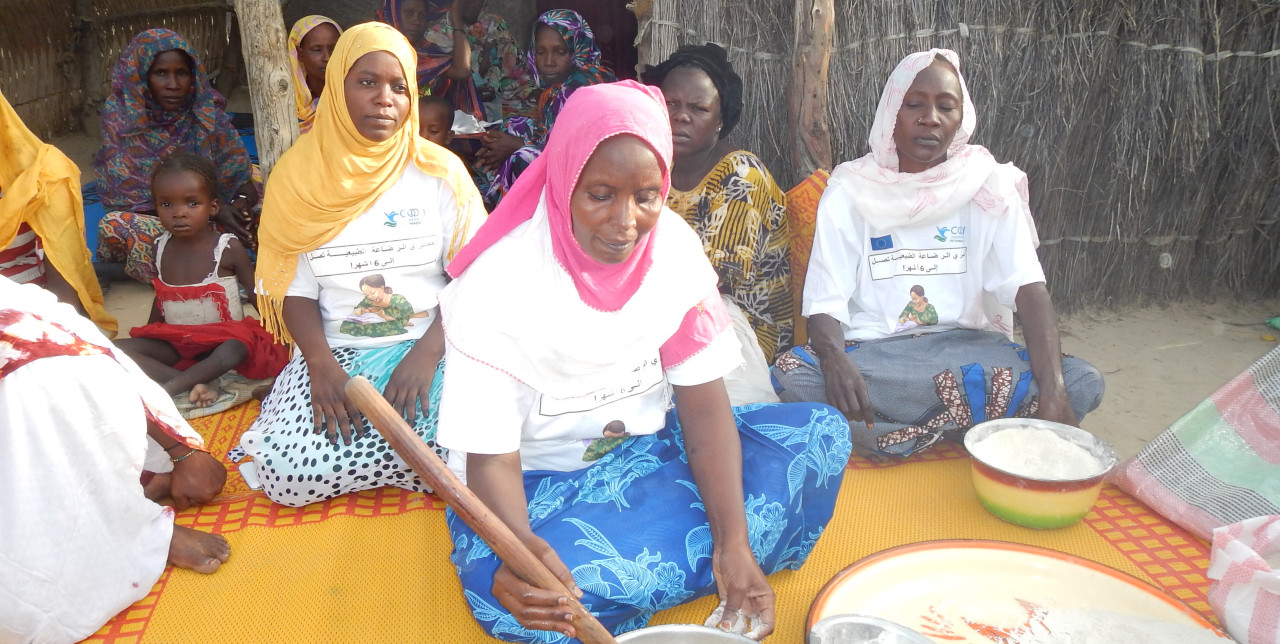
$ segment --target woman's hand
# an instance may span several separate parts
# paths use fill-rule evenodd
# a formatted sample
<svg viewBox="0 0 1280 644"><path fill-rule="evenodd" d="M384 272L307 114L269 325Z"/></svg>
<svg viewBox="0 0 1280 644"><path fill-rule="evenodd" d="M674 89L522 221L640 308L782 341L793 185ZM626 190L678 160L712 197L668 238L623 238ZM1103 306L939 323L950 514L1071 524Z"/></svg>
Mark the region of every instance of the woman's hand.
<svg viewBox="0 0 1280 644"><path fill-rule="evenodd" d="M357 437L364 437L368 432L364 417L345 393L345 386L351 378L335 360L331 359L327 362L321 361L318 365L308 361L308 370L311 381L311 401L313 412L313 433L324 433L332 444L336 444L340 433L344 445L351 445L353 432Z"/></svg>
<svg viewBox="0 0 1280 644"><path fill-rule="evenodd" d="M858 368L844 355L839 355L832 358L822 357L821 368L824 378L824 384L828 402L839 410L848 420L862 422L869 428L874 428L874 410L871 404L866 383Z"/></svg>
<svg viewBox="0 0 1280 644"><path fill-rule="evenodd" d="M569 606L569 600L563 593L539 588L524 581L503 563L497 570L494 577L493 595L524 627L532 630L555 631L571 638L576 636L573 613ZM565 586L580 599L582 594L568 569L545 540L531 535L523 540L529 548Z"/></svg>
<svg viewBox="0 0 1280 644"><path fill-rule="evenodd" d="M730 547L716 548L712 556L713 573L724 608L718 627L723 630L734 630L739 619L745 620L742 626L746 636L759 642L774 631L776 597L748 544L741 543Z"/></svg>
<svg viewBox="0 0 1280 644"><path fill-rule="evenodd" d="M429 395L437 365L441 356L433 355L426 343L421 341L409 350L393 371L382 395L412 427L417 419L417 409L420 403L423 414L427 414L429 409Z"/></svg>
<svg viewBox="0 0 1280 644"><path fill-rule="evenodd" d="M233 234L249 249L256 249L256 223L251 211L253 203L251 196L246 193L240 193L229 203L221 203L215 215L214 220L222 229Z"/></svg>
<svg viewBox="0 0 1280 644"><path fill-rule="evenodd" d="M1038 406L1035 415L1038 419L1075 426L1079 426L1079 421L1071 408L1065 392L1054 395L1041 395L1038 399Z"/></svg>
<svg viewBox="0 0 1280 644"><path fill-rule="evenodd" d="M476 157L484 168L496 172L507 159L525 144L521 138L500 130L492 130L485 133L481 138L482 148L477 152Z"/></svg>
<svg viewBox="0 0 1280 644"><path fill-rule="evenodd" d="M226 469L221 462L206 451L198 450L176 462L171 475L170 494L176 510L181 511L193 506L201 505L210 501L223 489L227 474ZM174 450L180 459L184 451Z"/></svg>

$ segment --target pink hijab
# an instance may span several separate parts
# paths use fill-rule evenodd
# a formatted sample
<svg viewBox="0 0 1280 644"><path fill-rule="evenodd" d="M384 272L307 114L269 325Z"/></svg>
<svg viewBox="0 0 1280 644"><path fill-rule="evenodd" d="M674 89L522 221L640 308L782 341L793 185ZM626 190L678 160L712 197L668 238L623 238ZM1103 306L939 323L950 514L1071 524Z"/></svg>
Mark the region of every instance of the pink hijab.
<svg viewBox="0 0 1280 644"><path fill-rule="evenodd" d="M528 167L470 242L446 268L455 279L484 251L518 225L531 218L544 194L556 259L573 278L583 302L603 311L615 311L621 308L636 291L652 263L651 234L639 240L631 257L621 264L603 264L586 255L573 236L570 198L584 167L598 145L607 138L622 134L631 134L643 140L658 156L663 173L662 202L666 201L670 188L670 170L672 159L672 141L664 99L659 89L629 81L580 88L576 94L585 92L582 98L566 103L558 118L573 126L553 130L541 155ZM616 109L625 104L630 109Z"/></svg>
<svg viewBox="0 0 1280 644"><path fill-rule="evenodd" d="M1029 220L1034 237L1035 227L1031 219L1025 174L1011 164L998 164L990 152L981 146L968 144L968 140L976 128L976 110L962 74L958 54L948 49L932 49L907 55L894 69L884 87L869 136L870 154L840 165L832 172L832 179L851 183L855 209L876 231L905 226L924 226L948 217L971 201L995 217L1017 210ZM962 90L962 119L944 162L921 173L900 173L894 134L896 121L904 96L919 73L933 64L940 56L954 68Z"/></svg>
<svg viewBox="0 0 1280 644"><path fill-rule="evenodd" d="M618 368L628 369L659 351L664 366L673 366L701 350L730 325L716 289L716 277L696 235L679 216L664 207L657 225L639 241L629 260L616 264L600 264L581 249L572 233L571 195L585 166L599 144L612 136L631 135L643 140L657 155L663 172L662 202L670 188L672 141L664 99L658 89L627 81L579 88L566 103L542 153L519 178L508 195L446 269L455 278L440 296L443 323L450 347L506 373L544 393L563 398L593 391Z"/></svg>

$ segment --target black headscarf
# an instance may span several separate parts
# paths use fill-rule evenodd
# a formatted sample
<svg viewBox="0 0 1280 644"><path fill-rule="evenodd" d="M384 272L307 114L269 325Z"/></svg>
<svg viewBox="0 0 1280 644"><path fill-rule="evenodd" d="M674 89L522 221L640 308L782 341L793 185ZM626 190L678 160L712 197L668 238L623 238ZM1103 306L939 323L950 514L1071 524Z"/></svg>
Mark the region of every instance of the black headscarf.
<svg viewBox="0 0 1280 644"><path fill-rule="evenodd" d="M656 66L647 66L642 76L644 82L651 85L660 86L670 72L675 69L683 67L695 67L702 70L710 77L719 94L722 124L719 136L722 140L733 130L741 116L743 105L742 93L743 85L742 79L734 70L727 57L727 52L721 47L711 42L704 45L685 45L676 50L667 60Z"/></svg>

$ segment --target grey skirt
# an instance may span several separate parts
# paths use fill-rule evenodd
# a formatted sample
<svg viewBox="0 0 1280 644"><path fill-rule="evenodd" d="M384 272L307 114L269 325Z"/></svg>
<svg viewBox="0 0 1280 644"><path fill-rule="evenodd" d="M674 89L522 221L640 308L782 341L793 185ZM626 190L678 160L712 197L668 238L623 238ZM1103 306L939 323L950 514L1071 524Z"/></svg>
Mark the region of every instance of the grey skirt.
<svg viewBox="0 0 1280 644"><path fill-rule="evenodd" d="M962 433L977 423L999 417L1032 417L1038 409L1038 393L1026 348L995 332L958 329L934 333L894 337L848 344L846 354L864 377L876 419L873 429L851 420L854 447L864 453L905 456L932 446L948 432ZM775 388L783 402L828 402L819 358L811 345L793 348L778 359L772 371ZM1079 358L1063 355L1063 374L1070 405L1079 420L1100 404L1104 388L1103 377L1092 365Z"/></svg>

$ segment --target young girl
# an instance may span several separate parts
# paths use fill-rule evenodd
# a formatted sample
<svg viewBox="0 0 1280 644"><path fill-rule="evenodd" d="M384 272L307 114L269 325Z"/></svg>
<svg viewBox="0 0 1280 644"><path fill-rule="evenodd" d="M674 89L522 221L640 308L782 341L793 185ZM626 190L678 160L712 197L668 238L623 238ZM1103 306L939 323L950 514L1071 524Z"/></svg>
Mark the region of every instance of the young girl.
<svg viewBox="0 0 1280 644"><path fill-rule="evenodd" d="M216 233L208 224L220 205L216 195L217 171L209 160L186 153L167 157L158 164L152 176L152 188L157 214L166 232L155 241L156 277L153 281L156 293L149 324L130 330L131 338L116 344L172 396L190 390L188 400L196 407L208 407L218 399L217 379L232 369L251 380L275 377L287 362L287 351L270 336L256 319L244 315L239 289L253 293L253 268L245 248L234 235Z"/></svg>

